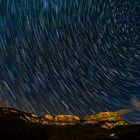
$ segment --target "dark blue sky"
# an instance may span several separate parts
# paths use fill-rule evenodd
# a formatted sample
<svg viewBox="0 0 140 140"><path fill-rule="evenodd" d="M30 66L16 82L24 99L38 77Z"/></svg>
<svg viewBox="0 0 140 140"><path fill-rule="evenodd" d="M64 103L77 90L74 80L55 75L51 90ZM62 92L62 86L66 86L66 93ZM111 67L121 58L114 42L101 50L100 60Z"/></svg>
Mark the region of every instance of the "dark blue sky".
<svg viewBox="0 0 140 140"><path fill-rule="evenodd" d="M131 107L130 99L134 96L139 99L140 99L140 45L140 0L1 0L0 3L0 106L13 107L28 112L34 112L40 115L47 113L71 113L82 116L100 111L115 110Z"/></svg>

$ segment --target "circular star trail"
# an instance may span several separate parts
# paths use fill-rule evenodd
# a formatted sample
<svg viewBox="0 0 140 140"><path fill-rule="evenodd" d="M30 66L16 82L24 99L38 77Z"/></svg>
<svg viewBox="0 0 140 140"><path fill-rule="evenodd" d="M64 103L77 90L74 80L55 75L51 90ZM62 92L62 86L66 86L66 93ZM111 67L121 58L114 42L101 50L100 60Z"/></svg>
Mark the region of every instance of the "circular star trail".
<svg viewBox="0 0 140 140"><path fill-rule="evenodd" d="M28 112L36 112L39 116L47 113L60 114L75 114L80 116L84 116L88 114L96 113L100 111L114 110L131 107L131 103L130 101L132 97L140 98L140 71L140 0L1 0L0 3L0 105L19 109ZM133 117L135 122L137 117Z"/></svg>

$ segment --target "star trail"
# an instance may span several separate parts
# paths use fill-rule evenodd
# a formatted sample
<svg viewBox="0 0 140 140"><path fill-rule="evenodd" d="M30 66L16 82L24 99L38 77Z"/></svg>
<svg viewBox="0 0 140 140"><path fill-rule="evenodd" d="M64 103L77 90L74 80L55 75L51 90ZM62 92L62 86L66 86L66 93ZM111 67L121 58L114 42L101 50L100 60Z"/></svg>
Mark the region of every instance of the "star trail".
<svg viewBox="0 0 140 140"><path fill-rule="evenodd" d="M27 112L33 112L39 115L43 115L48 113L55 114L75 114L82 117L88 114L96 113L102 111L109 111L132 107L130 99L133 97L140 99L140 18L140 0L1 0L0 3L0 106L12 107ZM134 121L138 118L138 113L134 108L134 112L130 115Z"/></svg>

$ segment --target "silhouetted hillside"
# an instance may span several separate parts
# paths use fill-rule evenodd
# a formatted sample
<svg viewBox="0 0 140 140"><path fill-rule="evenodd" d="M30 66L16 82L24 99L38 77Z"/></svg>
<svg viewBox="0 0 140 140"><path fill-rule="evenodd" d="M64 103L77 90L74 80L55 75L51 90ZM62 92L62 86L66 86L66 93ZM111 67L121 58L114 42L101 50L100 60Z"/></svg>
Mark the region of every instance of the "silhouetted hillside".
<svg viewBox="0 0 140 140"><path fill-rule="evenodd" d="M46 140L111 140L116 139L120 140L129 139L139 140L140 138L140 126L138 125L133 125L126 122L122 119L118 113L119 112L101 112L97 114L93 115L90 115L86 116L82 121L78 116L70 115L55 115L45 114L47 115L41 117L37 117L37 115L33 114L25 113L14 109L8 108L0 108L0 136L9 139L25 140L29 139Z"/></svg>

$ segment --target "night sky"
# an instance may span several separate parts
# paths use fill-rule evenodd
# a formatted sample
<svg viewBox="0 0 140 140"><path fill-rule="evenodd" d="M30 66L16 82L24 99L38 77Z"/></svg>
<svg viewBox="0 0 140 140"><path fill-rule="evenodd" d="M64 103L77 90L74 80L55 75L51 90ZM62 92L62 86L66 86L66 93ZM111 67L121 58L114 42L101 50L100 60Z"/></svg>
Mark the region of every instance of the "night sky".
<svg viewBox="0 0 140 140"><path fill-rule="evenodd" d="M131 102L131 98L135 97L140 100L140 0L0 0L0 107L12 107L27 112L33 112L39 115L50 114L74 114L82 117L88 114L93 114L102 111L112 111L124 108L132 108L133 112L125 116L126 119L130 121L136 122L140 121L140 113L136 111Z"/></svg>

